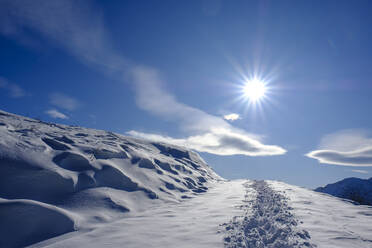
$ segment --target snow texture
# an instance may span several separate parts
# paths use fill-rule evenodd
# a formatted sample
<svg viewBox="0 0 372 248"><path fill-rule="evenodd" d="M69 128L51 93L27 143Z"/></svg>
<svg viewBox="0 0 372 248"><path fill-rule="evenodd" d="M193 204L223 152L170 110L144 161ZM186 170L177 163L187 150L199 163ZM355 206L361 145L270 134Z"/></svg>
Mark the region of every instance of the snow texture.
<svg viewBox="0 0 372 248"><path fill-rule="evenodd" d="M297 228L298 221L291 212L292 208L288 206L287 199L284 195L277 192L269 187L265 181L255 181L252 183L245 183L246 191L244 204L240 207L244 210L244 216L236 216L228 223L223 224L227 233L224 240L226 248L241 247L254 248L295 247L317 247L309 243L310 236L307 231Z"/></svg>
<svg viewBox="0 0 372 248"><path fill-rule="evenodd" d="M372 205L372 178L368 179L352 178L347 178L333 184L329 184L324 187L320 187L314 190L320 192L326 193L334 196L351 200L358 204L368 205Z"/></svg>
<svg viewBox="0 0 372 248"><path fill-rule="evenodd" d="M277 191L284 193L288 197L288 201L293 209L292 212L300 222L298 223L298 227L309 232L311 238L311 242L319 247L334 248L338 248L342 247L349 248L372 248L372 206L355 205L348 200L345 200L299 187L275 181L267 181L270 186Z"/></svg>
<svg viewBox="0 0 372 248"><path fill-rule="evenodd" d="M186 199L178 203L174 203L160 204L135 215L130 217L118 219L117 221L98 226L87 232L76 232L75 235L66 235L34 245L33 248L46 247L50 248L71 247L107 247L111 248L118 247L134 247L138 248L149 247L171 247L188 248L195 247L202 248L223 247L223 233L217 231L220 223L226 222L235 215L239 214L240 210L234 207L239 204L244 200L244 191L243 180L236 180L228 182L215 182L213 186L205 193L201 194L190 199Z"/></svg>
<svg viewBox="0 0 372 248"><path fill-rule="evenodd" d="M0 235L1 233L0 247L20 247L31 244L36 240L43 240L75 230L74 221L73 217L67 212L57 207L29 200L8 200L0 199Z"/></svg>

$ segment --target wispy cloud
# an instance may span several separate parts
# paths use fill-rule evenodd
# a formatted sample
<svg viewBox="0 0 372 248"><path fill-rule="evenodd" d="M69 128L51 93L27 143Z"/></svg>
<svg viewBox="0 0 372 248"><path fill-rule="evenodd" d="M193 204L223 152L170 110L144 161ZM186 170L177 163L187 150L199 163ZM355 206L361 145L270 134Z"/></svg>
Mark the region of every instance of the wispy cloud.
<svg viewBox="0 0 372 248"><path fill-rule="evenodd" d="M352 172L364 174L368 174L369 172L365 170L352 170Z"/></svg>
<svg viewBox="0 0 372 248"><path fill-rule="evenodd" d="M372 138L370 138L370 133L365 130L348 129L350 130L342 130L338 132L324 136L320 142L319 149L309 152L306 156L316 159L321 163L338 165L347 166L372 166Z"/></svg>
<svg viewBox="0 0 372 248"><path fill-rule="evenodd" d="M0 77L0 88L7 90L9 93L10 97L15 98L20 98L25 96L26 94L23 88L22 89L19 85L12 83L11 83L6 79L2 77Z"/></svg>
<svg viewBox="0 0 372 248"><path fill-rule="evenodd" d="M0 30L3 34L17 38L19 33L24 33L25 29L31 29L57 44L78 58L81 62L94 67L106 74L117 79L132 82L135 87L136 101L139 107L153 114L160 116L166 120L175 122L188 138L179 140L173 138L140 133L134 131L130 133L160 139L168 142L184 144L196 150L209 152L222 155L235 154L242 154L250 156L269 155L279 155L287 152L283 148L276 146L264 145L258 136L234 127L223 119L182 103L166 90L165 83L161 78L158 71L154 68L143 66L129 62L126 58L120 55L120 51L114 49L104 28L104 24L101 13L94 7L90 1L74 1L70 0L60 1L49 1L35 0L31 1L5 0L0 3ZM68 101L56 100L54 95L52 103L56 106L69 110L73 110L75 105Z"/></svg>
<svg viewBox="0 0 372 248"><path fill-rule="evenodd" d="M240 119L240 115L235 113L231 113L231 114L224 115L223 118L226 120L230 121L234 121Z"/></svg>
<svg viewBox="0 0 372 248"><path fill-rule="evenodd" d="M333 150L319 150L313 151L307 154L308 157L316 159L321 163L338 165L349 166L372 166L372 147L368 147L364 149L347 152L341 152Z"/></svg>
<svg viewBox="0 0 372 248"><path fill-rule="evenodd" d="M156 134L139 132L133 130L126 133L132 136L141 138L184 146L197 151L220 155L232 155L261 156L267 156L284 154L286 152L282 147L271 145L265 145L256 140L250 138L244 135L240 135L231 131L222 129L214 129L216 130L211 130L200 135L191 136L184 138L177 139L170 137Z"/></svg>
<svg viewBox="0 0 372 248"><path fill-rule="evenodd" d="M57 118L62 119L68 119L69 117L55 109L49 109L51 110L47 110L45 113L49 115L51 117L57 119Z"/></svg>
<svg viewBox="0 0 372 248"><path fill-rule="evenodd" d="M75 110L81 105L79 101L74 98L71 97L60 93L52 93L54 94L50 94L49 98L52 105L59 107L63 109L71 111Z"/></svg>

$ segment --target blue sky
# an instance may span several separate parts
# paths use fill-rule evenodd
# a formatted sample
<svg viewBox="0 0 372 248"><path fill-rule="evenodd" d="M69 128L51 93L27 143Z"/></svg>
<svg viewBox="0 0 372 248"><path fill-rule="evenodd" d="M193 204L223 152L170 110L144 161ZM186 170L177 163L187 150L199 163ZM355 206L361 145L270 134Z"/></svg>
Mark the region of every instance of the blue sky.
<svg viewBox="0 0 372 248"><path fill-rule="evenodd" d="M308 187L315 187L350 176L366 178L371 177L372 155L371 114L372 85L370 63L372 52L371 15L372 3L368 1L72 1L4 1L0 2L0 109L48 121L102 129L185 145L200 152L205 160L224 178L274 179ZM270 90L258 106L243 98L242 86L253 74L265 81ZM222 116L234 113L240 116L236 121L224 120Z"/></svg>

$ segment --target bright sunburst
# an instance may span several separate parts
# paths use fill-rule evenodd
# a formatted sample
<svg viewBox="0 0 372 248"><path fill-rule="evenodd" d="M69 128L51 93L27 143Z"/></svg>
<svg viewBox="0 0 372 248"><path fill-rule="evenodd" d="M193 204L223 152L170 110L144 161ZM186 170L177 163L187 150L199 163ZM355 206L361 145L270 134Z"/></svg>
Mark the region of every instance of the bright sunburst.
<svg viewBox="0 0 372 248"><path fill-rule="evenodd" d="M249 101L254 102L260 101L264 96L265 98L266 88L265 83L262 81L258 79L254 79L247 81L243 87L243 95L249 99Z"/></svg>

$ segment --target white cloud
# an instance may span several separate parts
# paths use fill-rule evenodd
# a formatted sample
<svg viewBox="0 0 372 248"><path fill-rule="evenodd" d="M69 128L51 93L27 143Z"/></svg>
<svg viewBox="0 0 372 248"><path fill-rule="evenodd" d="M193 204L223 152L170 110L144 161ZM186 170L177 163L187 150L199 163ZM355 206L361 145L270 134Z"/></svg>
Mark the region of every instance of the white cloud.
<svg viewBox="0 0 372 248"><path fill-rule="evenodd" d="M364 174L368 174L369 172L365 170L352 170L352 172Z"/></svg>
<svg viewBox="0 0 372 248"><path fill-rule="evenodd" d="M235 113L231 113L231 114L224 115L223 118L226 120L230 121L234 121L240 119L240 115Z"/></svg>
<svg viewBox="0 0 372 248"><path fill-rule="evenodd" d="M347 129L349 130L344 130L324 136L320 142L319 149L309 152L306 156L316 159L321 163L338 165L347 166L372 166L372 138L370 138L370 134L365 130L351 129Z"/></svg>
<svg viewBox="0 0 372 248"><path fill-rule="evenodd" d="M151 113L178 124L181 130L189 137L181 140L171 138L150 135L154 138L165 139L170 142L179 142L196 150L209 152L222 155L235 154L242 154L250 156L279 155L286 152L282 147L264 145L258 136L232 126L222 118L208 114L203 111L180 102L165 89L165 84L156 69L129 63L127 59L121 56L119 51L114 49L105 31L101 13L94 8L91 1L75 1L71 0L57 1L49 1L35 0L31 1L7 0L0 3L0 32L9 36L20 37L14 34L24 33L23 28L32 29L59 45L75 56L84 63L99 69L106 74L116 79L130 81L134 84L136 100L139 107ZM77 101L69 97L58 95L51 95L51 101L54 105L67 110L73 110L78 106ZM142 135L150 137L148 133Z"/></svg>
<svg viewBox="0 0 372 248"><path fill-rule="evenodd" d="M71 111L75 110L81 105L79 101L73 98L63 94L59 93L54 93L49 96L51 104L52 104L55 106Z"/></svg>
<svg viewBox="0 0 372 248"><path fill-rule="evenodd" d="M250 138L244 135L240 135L225 129L217 129L215 130L211 130L200 135L190 136L186 138L176 139L171 137L148 133L144 133L135 131L129 131L128 134L132 136L141 138L184 146L197 151L220 155L232 155L261 156L281 155L286 152L283 148L272 145L265 145L256 140Z"/></svg>
<svg viewBox="0 0 372 248"><path fill-rule="evenodd" d="M62 119L68 119L69 117L55 109L49 109L51 110L47 110L45 113L49 115L51 117L57 119L57 118Z"/></svg>
<svg viewBox="0 0 372 248"><path fill-rule="evenodd" d="M7 90L12 98L18 98L22 97L26 95L25 91L18 85L10 82L4 78L0 77L0 88Z"/></svg>
<svg viewBox="0 0 372 248"><path fill-rule="evenodd" d="M349 166L372 166L372 147L367 147L360 150L356 150L348 152L343 152L332 150L318 150L310 152L306 156L316 159L321 163L338 165Z"/></svg>

